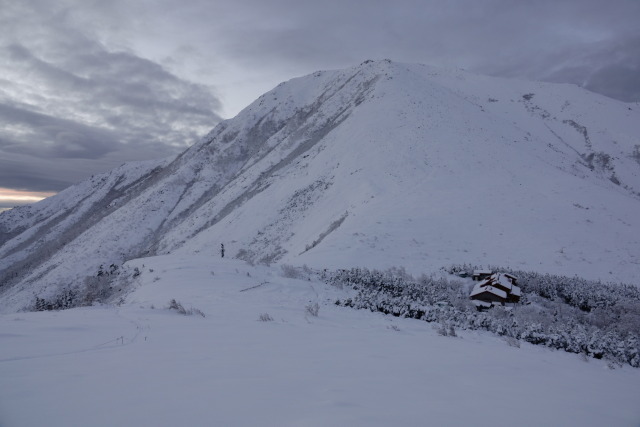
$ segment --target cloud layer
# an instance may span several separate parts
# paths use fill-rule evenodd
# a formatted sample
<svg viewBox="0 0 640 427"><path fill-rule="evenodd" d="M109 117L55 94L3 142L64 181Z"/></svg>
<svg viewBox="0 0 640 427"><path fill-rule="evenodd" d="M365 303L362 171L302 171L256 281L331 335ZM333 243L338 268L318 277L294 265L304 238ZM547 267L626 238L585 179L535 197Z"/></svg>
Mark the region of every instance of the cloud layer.
<svg viewBox="0 0 640 427"><path fill-rule="evenodd" d="M220 54L247 69L262 72L269 69L305 73L320 69L350 66L368 58L374 59L389 58L393 60L461 68L500 76L573 83L603 94L626 101L640 101L640 2L633 0L540 0L535 2L506 0L398 0L391 3L380 0L326 0L322 2L302 2L294 0L262 1L258 0L218 1L213 8L208 1L189 1L189 6L173 11L171 21L165 24L176 28L189 23L200 29L199 35ZM198 46L197 38L191 38L193 45ZM174 0L163 0L170 5Z"/></svg>
<svg viewBox="0 0 640 427"><path fill-rule="evenodd" d="M0 55L3 70L0 80L0 186L21 189L57 191L90 174L107 170L126 160L143 159L166 156L179 152L207 131L221 119L216 113L221 104L209 87L179 78L157 63L125 50L115 51L107 48L96 39L76 28L67 8L55 9L46 2L12 2L6 9L3 4L0 21L3 31Z"/></svg>
<svg viewBox="0 0 640 427"><path fill-rule="evenodd" d="M282 80L321 69L348 67L368 59L388 59L467 69L491 75L571 83L625 101L640 101L640 2L635 0L542 0L534 2L507 0L326 0L322 2L290 0L116 0L0 1L0 187L46 191L59 190L90 175L107 170L125 161L175 155L218 123L222 111L234 113Z"/></svg>

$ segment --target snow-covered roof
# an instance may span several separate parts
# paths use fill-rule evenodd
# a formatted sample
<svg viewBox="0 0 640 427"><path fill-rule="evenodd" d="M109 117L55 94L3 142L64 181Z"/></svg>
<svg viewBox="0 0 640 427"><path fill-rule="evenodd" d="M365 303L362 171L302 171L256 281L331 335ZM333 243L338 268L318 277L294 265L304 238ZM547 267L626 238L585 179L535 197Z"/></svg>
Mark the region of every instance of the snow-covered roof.
<svg viewBox="0 0 640 427"><path fill-rule="evenodd" d="M509 290L511 290L513 286L511 279L509 278L504 274L497 273L490 277L492 278L493 282L499 284Z"/></svg>
<svg viewBox="0 0 640 427"><path fill-rule="evenodd" d="M519 298L521 295L521 289L517 286L513 284L514 276L503 273L494 273L489 277L477 283L474 287L470 295L472 298L485 292L488 292L502 299L507 299L510 297L515 297Z"/></svg>
<svg viewBox="0 0 640 427"><path fill-rule="evenodd" d="M503 299L507 299L507 293L504 291L499 289L492 286L482 286L476 285L472 291L470 295L472 297L480 294L484 292L488 292L499 297Z"/></svg>
<svg viewBox="0 0 640 427"><path fill-rule="evenodd" d="M476 275L491 275L493 272L490 270L474 270L473 274Z"/></svg>
<svg viewBox="0 0 640 427"><path fill-rule="evenodd" d="M491 279L489 278L485 278L476 285L477 286L483 286L487 285L491 283Z"/></svg>

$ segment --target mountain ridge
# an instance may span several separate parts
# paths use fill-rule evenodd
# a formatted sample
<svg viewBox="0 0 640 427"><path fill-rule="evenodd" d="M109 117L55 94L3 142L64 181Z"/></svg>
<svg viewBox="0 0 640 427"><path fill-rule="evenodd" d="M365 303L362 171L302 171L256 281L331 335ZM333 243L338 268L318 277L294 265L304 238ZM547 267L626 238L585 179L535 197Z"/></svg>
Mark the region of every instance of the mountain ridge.
<svg viewBox="0 0 640 427"><path fill-rule="evenodd" d="M290 262L330 267L407 265L411 270L432 270L451 263L503 264L611 280L632 281L637 267L640 194L640 121L635 106L596 95L574 86L507 80L386 61L370 61L346 70L318 72L281 84L257 99L234 118L221 123L197 143L173 159L128 164L70 188L38 204L0 213L0 297L11 310L25 305L34 294L52 293L64 286L77 286L83 277L94 275L100 264L120 264L130 258L173 252L217 254L220 243L225 243L229 254L253 262Z"/></svg>

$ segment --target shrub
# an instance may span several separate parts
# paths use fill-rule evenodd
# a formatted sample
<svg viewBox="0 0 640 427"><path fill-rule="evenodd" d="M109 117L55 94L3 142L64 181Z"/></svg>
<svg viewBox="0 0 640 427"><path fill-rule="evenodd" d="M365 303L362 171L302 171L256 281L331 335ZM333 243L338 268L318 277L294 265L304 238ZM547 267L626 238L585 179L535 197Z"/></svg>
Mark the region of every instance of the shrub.
<svg viewBox="0 0 640 427"><path fill-rule="evenodd" d="M520 341L517 339L516 338L507 336L506 338L505 336L505 342L511 347L520 348Z"/></svg>
<svg viewBox="0 0 640 427"><path fill-rule="evenodd" d="M308 304L305 308L305 312L309 315L314 317L318 317L320 307L318 303L317 302L312 304Z"/></svg>
<svg viewBox="0 0 640 427"><path fill-rule="evenodd" d="M176 310L179 313L183 315L193 315L195 314L200 316L204 318L205 314L200 310L192 307L188 309L185 309L183 305L179 302L174 299L173 299L169 302L168 309L172 310Z"/></svg>
<svg viewBox="0 0 640 427"><path fill-rule="evenodd" d="M455 329L453 325L447 325L443 323L439 325L436 329L438 334L442 336L458 337L457 336Z"/></svg>
<svg viewBox="0 0 640 427"><path fill-rule="evenodd" d="M267 313L263 313L259 315L258 320L263 322L267 322L275 320Z"/></svg>
<svg viewBox="0 0 640 427"><path fill-rule="evenodd" d="M36 297L33 307L33 311L44 311L63 310L79 306L78 301L78 294L76 291L69 289L65 289L53 298L51 299L47 299Z"/></svg>
<svg viewBox="0 0 640 427"><path fill-rule="evenodd" d="M297 268L291 265L287 264L282 264L281 267L282 276L286 278L297 279L298 279L302 278L302 274L300 270Z"/></svg>
<svg viewBox="0 0 640 427"><path fill-rule="evenodd" d="M379 312L395 316L440 323L439 334L450 336L449 325L456 328L475 330L486 330L505 337L514 344L520 340L573 353L583 353L591 357L640 367L640 290L633 285L603 283L574 277L559 276L491 267L492 270L509 272L517 277L522 293L521 303L509 308L498 307L479 313L469 301L468 285L460 281L424 275L416 279L396 268L384 272L358 268L323 273L322 278L328 283L338 287L346 287L356 291L355 295L337 300L336 305ZM456 274L481 267L463 265L451 267L448 271Z"/></svg>

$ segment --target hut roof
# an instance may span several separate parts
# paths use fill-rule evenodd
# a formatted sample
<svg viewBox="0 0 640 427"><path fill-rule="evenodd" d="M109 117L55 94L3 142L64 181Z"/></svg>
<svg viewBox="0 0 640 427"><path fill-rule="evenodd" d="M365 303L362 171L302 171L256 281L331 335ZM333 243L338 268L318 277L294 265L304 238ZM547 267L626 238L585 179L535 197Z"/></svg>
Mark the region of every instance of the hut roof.
<svg viewBox="0 0 640 427"><path fill-rule="evenodd" d="M491 275L493 272L490 270L474 270L473 274L476 275Z"/></svg>
<svg viewBox="0 0 640 427"><path fill-rule="evenodd" d="M485 292L490 293L500 298L505 299L507 298L507 293L504 291L492 286L479 286L482 284L478 283L473 289L470 295L472 297L479 295Z"/></svg>

